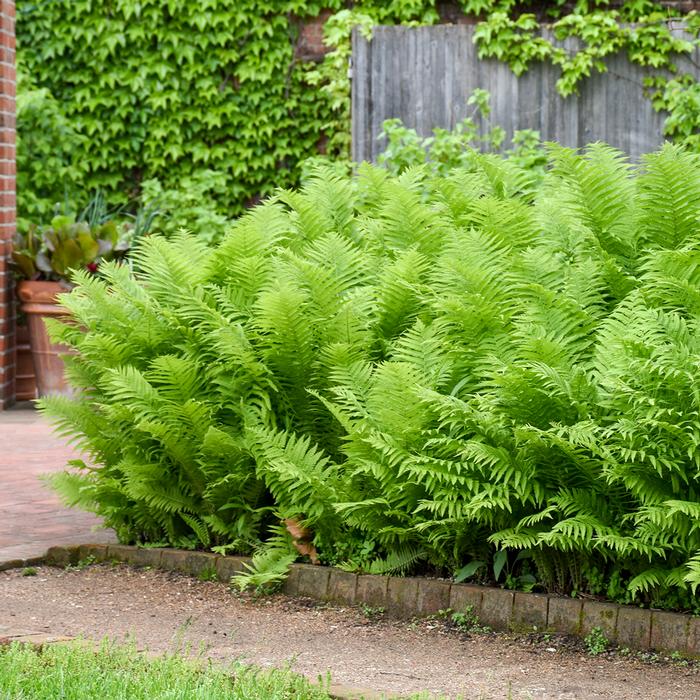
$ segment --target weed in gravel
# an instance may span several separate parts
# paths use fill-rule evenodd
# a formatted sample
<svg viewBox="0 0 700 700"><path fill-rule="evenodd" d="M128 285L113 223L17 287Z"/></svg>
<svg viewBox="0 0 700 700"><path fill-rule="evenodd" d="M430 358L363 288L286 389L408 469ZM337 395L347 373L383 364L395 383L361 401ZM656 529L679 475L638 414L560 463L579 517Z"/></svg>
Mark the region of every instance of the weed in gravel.
<svg viewBox="0 0 700 700"><path fill-rule="evenodd" d="M685 667L689 665L688 659L684 658L684 657L679 651L675 651L670 654L670 660L675 664L679 666Z"/></svg>
<svg viewBox="0 0 700 700"><path fill-rule="evenodd" d="M192 616L188 616L177 628L176 636L182 636L192 624L194 619Z"/></svg>
<svg viewBox="0 0 700 700"><path fill-rule="evenodd" d="M22 570L22 576L36 576L38 572L36 568L32 567L27 567Z"/></svg>
<svg viewBox="0 0 700 700"><path fill-rule="evenodd" d="M81 559L74 565L70 564L65 567L65 571L81 571L97 563L96 557L89 555Z"/></svg>
<svg viewBox="0 0 700 700"><path fill-rule="evenodd" d="M215 567L207 567L201 571L198 575L198 580L205 582L214 582L218 581L218 576Z"/></svg>
<svg viewBox="0 0 700 700"><path fill-rule="evenodd" d="M592 656L596 656L605 652L610 647L610 642L600 627L594 627L588 635L584 639L584 644L589 655Z"/></svg>
<svg viewBox="0 0 700 700"><path fill-rule="evenodd" d="M380 606L374 607L363 603L360 607L362 614L368 619L374 620L382 618L385 612L385 608Z"/></svg>
<svg viewBox="0 0 700 700"><path fill-rule="evenodd" d="M462 632L469 633L487 633L491 631L490 627L481 624L479 619L474 611L474 607L470 605L465 608L463 612L456 612L452 613L450 620L454 626Z"/></svg>

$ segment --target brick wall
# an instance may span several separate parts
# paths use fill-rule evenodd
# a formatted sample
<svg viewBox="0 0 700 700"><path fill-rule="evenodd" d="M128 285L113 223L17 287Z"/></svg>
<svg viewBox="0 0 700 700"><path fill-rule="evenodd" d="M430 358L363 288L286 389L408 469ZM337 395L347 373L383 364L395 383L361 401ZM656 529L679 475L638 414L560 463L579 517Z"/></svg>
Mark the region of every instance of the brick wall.
<svg viewBox="0 0 700 700"><path fill-rule="evenodd" d="M0 0L0 410L7 407L14 399L14 359L15 330L14 287L12 275L9 265L10 250L15 228L15 88L16 84L15 61L15 0Z"/></svg>

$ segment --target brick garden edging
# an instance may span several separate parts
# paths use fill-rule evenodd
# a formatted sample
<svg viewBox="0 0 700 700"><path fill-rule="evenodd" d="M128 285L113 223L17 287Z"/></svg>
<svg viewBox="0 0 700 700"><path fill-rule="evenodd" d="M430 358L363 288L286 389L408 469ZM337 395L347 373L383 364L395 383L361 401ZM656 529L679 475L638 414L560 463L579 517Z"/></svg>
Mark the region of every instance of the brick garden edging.
<svg viewBox="0 0 700 700"><path fill-rule="evenodd" d="M686 614L645 609L605 602L515 591L434 579L353 574L333 568L294 563L283 589L285 594L350 605L360 604L384 608L391 616L409 618L434 614L441 610L464 611L469 605L480 622L495 629L524 633L533 631L585 636L595 627L599 627L611 642L633 649L673 652L700 658L700 619ZM135 566L145 566L181 572L196 576L208 571L216 572L217 579L227 582L250 558L171 549L151 549L122 545L88 545L50 548L44 557L0 563L0 570L41 564L64 566L92 557L98 562L117 560Z"/></svg>

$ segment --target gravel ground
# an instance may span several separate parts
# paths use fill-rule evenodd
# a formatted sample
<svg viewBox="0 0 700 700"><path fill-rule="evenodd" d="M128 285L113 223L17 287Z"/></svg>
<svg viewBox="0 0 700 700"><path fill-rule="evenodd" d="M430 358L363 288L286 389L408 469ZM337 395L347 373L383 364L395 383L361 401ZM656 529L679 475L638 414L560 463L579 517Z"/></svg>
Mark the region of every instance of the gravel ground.
<svg viewBox="0 0 700 700"><path fill-rule="evenodd" d="M278 666L289 662L293 669L314 678L330 670L334 683L392 693L428 692L453 698L571 699L663 700L700 698L700 672L696 664L651 663L615 655L590 658L568 639L516 638L491 634L461 634L438 619L411 623L369 617L358 609L324 606L312 601L275 596L256 600L235 595L224 584L200 581L175 573L101 565L78 571L41 567L35 576L23 576L19 570L0 573L0 627L91 638L135 639L139 646L154 651L172 650L186 643L219 661L240 659L263 666Z"/></svg>

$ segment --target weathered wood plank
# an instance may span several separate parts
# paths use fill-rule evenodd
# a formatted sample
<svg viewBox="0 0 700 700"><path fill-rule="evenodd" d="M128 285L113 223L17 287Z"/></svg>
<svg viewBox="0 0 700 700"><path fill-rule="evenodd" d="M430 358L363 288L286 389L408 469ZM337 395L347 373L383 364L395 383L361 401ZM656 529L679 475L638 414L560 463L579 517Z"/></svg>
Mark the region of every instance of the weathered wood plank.
<svg viewBox="0 0 700 700"><path fill-rule="evenodd" d="M609 57L607 73L593 75L580 85L580 94L563 99L556 91L558 69L547 63L535 65L519 80L504 63L492 60L479 60L473 43L474 27L470 25L440 25L429 27L377 27L369 43L356 31L353 36L352 153L354 160L375 160L385 145L377 140L386 119L398 118L425 137L436 127L450 128L473 111L465 102L476 87L491 92L491 123L502 126L507 132L507 147L515 129L537 129L544 140L555 141L571 147L580 147L594 141L604 141L627 152L635 161L643 153L656 149L663 141L663 115L655 112L643 92L643 80L648 71L629 62L624 54ZM680 70L700 76L700 48L692 56L678 60ZM563 45L573 51L575 44L568 39ZM682 34L682 27L676 27L674 33Z"/></svg>

